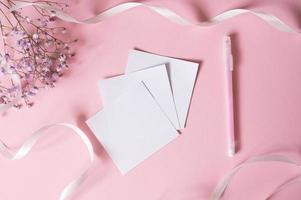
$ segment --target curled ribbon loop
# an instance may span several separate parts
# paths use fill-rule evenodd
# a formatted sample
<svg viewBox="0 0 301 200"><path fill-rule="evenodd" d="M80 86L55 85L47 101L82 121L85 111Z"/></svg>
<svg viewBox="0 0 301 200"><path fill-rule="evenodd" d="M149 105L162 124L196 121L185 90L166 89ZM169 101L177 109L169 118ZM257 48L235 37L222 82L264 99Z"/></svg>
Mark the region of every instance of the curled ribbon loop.
<svg viewBox="0 0 301 200"><path fill-rule="evenodd" d="M93 147L89 139L81 129L71 124L65 123L59 123L57 124L56 124L45 126L41 128L32 134L30 138L26 140L24 144L21 147L16 153L12 153L5 143L0 140L0 154L1 154L6 158L10 160L18 160L23 158L28 154L35 144L40 138L46 134L45 131L52 128L57 126L70 128L72 130L77 134L85 145L87 149L89 154L90 162L92 164L94 160L94 152ZM60 200L64 200L68 198L82 183L87 177L88 172L89 168L88 169L84 171L81 175L65 187L60 196Z"/></svg>
<svg viewBox="0 0 301 200"><path fill-rule="evenodd" d="M301 176L298 176L281 185L272 192L271 195L270 195L265 199L268 200L269 200L279 192L283 190L288 186L298 182L301 183Z"/></svg>
<svg viewBox="0 0 301 200"><path fill-rule="evenodd" d="M65 13L60 10L42 2L17 2L10 10L11 12L23 8L30 6L37 6L43 9L51 11L59 18L64 21L76 23L81 24L94 24L102 21L111 17L115 15L137 7L145 7L166 18L171 21L181 25L196 25L202 27L206 27L211 26L229 19L243 14L248 13L252 14L269 24L280 31L284 32L293 33L300 33L300 30L295 30L282 21L274 15L262 12L245 9L234 9L226 11L218 15L207 21L198 23L192 22L180 16L174 12L166 8L157 6L153 6L142 3L132 2L120 4L96 15L96 16L83 20L79 20Z"/></svg>
<svg viewBox="0 0 301 200"><path fill-rule="evenodd" d="M242 168L247 165L252 164L263 162L280 162L292 165L300 168L301 166L301 165L285 156L279 155L261 155L263 156L258 156L248 159L232 169L220 180L212 194L210 198L210 200L219 200L222 196L226 189L229 183L235 174ZM285 187L288 184L284 184L274 191L266 200L270 199L275 194Z"/></svg>

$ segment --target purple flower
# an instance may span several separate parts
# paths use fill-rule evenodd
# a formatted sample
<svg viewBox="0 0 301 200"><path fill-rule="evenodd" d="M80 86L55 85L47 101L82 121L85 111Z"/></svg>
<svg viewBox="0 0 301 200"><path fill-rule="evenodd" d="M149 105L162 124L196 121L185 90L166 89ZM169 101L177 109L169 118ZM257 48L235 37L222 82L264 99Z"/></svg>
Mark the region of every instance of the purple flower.
<svg viewBox="0 0 301 200"><path fill-rule="evenodd" d="M14 12L16 19L13 23L11 28L5 28L2 34L5 44L3 54L0 53L0 77L9 74L18 74L21 80L21 88L16 87L13 81L8 81L12 85L3 85L0 81L0 104L6 104L14 101L17 96L21 96L22 100L13 107L20 109L24 104L28 107L33 106L32 98L37 95L41 88L51 88L55 87L56 82L64 73L69 67L69 60L73 54L69 45L60 39L61 34L66 33L67 29L63 27L55 27L55 13L48 13L41 8L38 7L32 10L38 9L39 14L43 13L40 17L35 19L29 16L23 16L21 11ZM50 2L52 1L44 1L50 5L57 6L61 4ZM13 0L8 0L6 1L10 2ZM5 52L11 52L9 54Z"/></svg>

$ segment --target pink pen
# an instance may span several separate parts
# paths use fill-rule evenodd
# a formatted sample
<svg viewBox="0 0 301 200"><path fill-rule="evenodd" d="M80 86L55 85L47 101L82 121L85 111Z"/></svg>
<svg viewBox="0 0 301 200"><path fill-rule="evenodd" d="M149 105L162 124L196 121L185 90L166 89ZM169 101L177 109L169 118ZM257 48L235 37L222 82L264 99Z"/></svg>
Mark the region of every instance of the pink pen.
<svg viewBox="0 0 301 200"><path fill-rule="evenodd" d="M224 44L225 64L225 82L226 96L226 100L227 128L226 132L228 141L228 156L233 157L235 153L235 143L234 122L234 116L233 95L233 85L232 81L233 65L233 59L231 49L231 40L230 36L225 36L224 39Z"/></svg>

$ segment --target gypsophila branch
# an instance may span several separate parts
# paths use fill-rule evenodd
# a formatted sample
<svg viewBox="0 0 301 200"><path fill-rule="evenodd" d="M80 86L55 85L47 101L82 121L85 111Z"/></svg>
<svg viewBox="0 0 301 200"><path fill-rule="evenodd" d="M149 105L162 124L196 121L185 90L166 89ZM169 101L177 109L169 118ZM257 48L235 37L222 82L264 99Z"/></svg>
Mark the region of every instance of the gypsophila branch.
<svg viewBox="0 0 301 200"><path fill-rule="evenodd" d="M57 19L53 13L36 6L32 6L33 16L26 16L22 10L9 12L10 8L14 5L17 0L0 0L0 31L2 39L2 51L0 54L0 104L7 104L14 101L20 91L21 91L22 102L18 102L14 107L19 108L24 104L30 107L33 105L32 99L38 92L42 88L54 88L57 81L69 67L68 62L74 54L70 48L70 43L77 41L67 42L62 37L66 32L66 28L61 26L57 26ZM58 9L63 9L69 6L67 4L50 1L36 1L45 3ZM12 74L17 74L20 78L22 84L21 88L17 88L12 80L5 80L10 78ZM18 1L21 2L28 2L26 1Z"/></svg>

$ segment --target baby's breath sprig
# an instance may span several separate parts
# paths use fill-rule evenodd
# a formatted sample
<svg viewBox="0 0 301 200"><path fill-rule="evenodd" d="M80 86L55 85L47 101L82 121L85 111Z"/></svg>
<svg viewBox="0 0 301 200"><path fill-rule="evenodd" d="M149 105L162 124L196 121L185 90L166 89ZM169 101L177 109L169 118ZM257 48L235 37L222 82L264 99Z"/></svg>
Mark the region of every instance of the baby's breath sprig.
<svg viewBox="0 0 301 200"><path fill-rule="evenodd" d="M32 10L37 17L33 17L23 14L22 10L9 12L10 8L18 1L8 0L4 1L0 0L0 28L1 40L3 48L0 54L0 104L8 104L14 101L21 91L21 101L14 105L17 108L21 108L23 104L30 108L33 104L32 97L36 95L41 88L53 88L58 80L69 67L68 62L74 55L70 48L70 43L77 41L75 40L68 42L61 39L63 34L67 31L65 27L57 25L55 14L36 6L32 6ZM64 9L68 7L67 4L50 1L40 1L58 9ZM13 74L17 74L20 78L21 82L21 88L17 88L13 81L6 78Z"/></svg>

